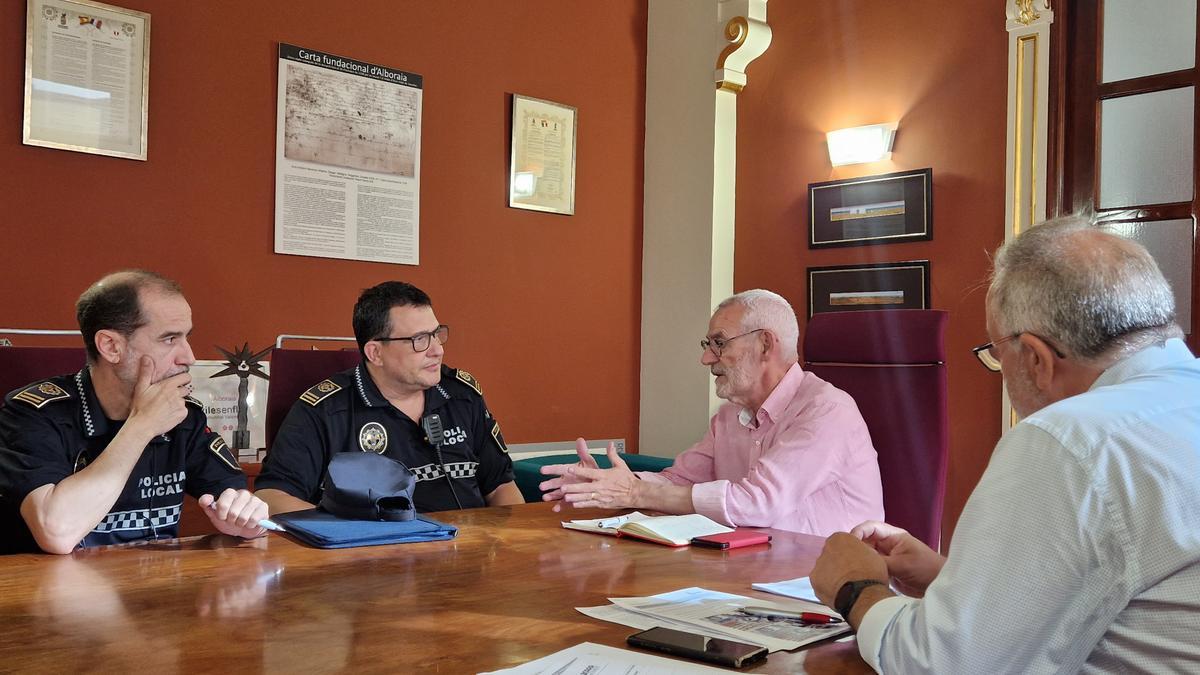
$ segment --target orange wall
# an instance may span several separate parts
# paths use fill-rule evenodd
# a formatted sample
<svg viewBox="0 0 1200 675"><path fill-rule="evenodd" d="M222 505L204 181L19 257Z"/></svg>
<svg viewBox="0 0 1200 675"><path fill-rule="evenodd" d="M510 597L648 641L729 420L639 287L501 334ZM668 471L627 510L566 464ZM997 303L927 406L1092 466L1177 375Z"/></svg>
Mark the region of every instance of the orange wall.
<svg viewBox="0 0 1200 675"><path fill-rule="evenodd" d="M985 371L970 353L970 347L986 341L983 304L989 261L987 254L1003 241L1006 98L1006 35L997 4L976 2L928 4L861 0L841 0L837 2L770 3L768 18L774 37L769 50L748 68L749 84L739 97L737 220L735 288L771 287L789 298L803 319L807 306L806 266L930 259L932 307L951 312L947 338L950 397L951 451L943 528L948 537L1000 434L1000 376ZM807 183L925 167L933 167L934 239L928 242L811 251L807 247ZM826 130L894 120L901 122L891 161L831 169L824 140Z"/></svg>
<svg viewBox="0 0 1200 675"><path fill-rule="evenodd" d="M181 280L193 308L198 357L215 358L214 344L268 346L279 332L350 335L351 307L360 289L394 277L410 281L431 293L440 319L454 327L446 361L477 374L510 442L620 436L637 445L646 8L639 0L565 4L554 0L450 2L289 0L285 2L125 0L117 4L152 13L149 162L138 162L21 145L25 2L5 0L0 20L0 197L4 242L0 249L0 325L7 327L73 327L73 301L88 284L109 270L132 266L154 269ZM421 208L421 264L416 267L279 255L272 253L277 41L282 41L424 75ZM511 91L577 106L579 117L576 216L556 216L506 208L509 100Z"/></svg>

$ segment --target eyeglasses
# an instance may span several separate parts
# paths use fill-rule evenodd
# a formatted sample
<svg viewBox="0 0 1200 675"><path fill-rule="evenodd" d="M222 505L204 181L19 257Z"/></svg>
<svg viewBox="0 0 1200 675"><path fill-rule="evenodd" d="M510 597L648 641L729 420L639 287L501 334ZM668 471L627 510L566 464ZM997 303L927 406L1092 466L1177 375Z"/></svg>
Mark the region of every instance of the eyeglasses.
<svg viewBox="0 0 1200 675"><path fill-rule="evenodd" d="M700 346L704 349L711 351L718 358L722 355L722 351L729 342L738 338L765 330L766 329L756 329L728 338L705 338L700 340Z"/></svg>
<svg viewBox="0 0 1200 675"><path fill-rule="evenodd" d="M1001 372L1001 363L999 357L994 348L1003 343L1014 339L1023 334L1030 334L1046 343L1058 358L1065 358L1064 354L1050 341L1036 334L1025 332L1019 332L971 349L973 353L985 368L993 372Z"/></svg>
<svg viewBox="0 0 1200 675"><path fill-rule="evenodd" d="M414 352L424 352L431 346L431 338L436 338L439 344L444 344L448 341L449 327L443 324L432 331L419 333L411 336L401 337L385 337L375 338L374 341L381 342L404 341L410 341Z"/></svg>

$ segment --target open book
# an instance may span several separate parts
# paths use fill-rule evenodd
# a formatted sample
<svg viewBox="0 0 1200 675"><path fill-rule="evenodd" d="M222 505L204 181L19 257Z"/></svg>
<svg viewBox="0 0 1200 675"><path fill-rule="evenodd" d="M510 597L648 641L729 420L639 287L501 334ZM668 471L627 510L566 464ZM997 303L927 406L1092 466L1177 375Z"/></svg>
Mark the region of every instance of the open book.
<svg viewBox="0 0 1200 675"><path fill-rule="evenodd" d="M731 532L734 530L699 514L660 516L649 516L635 511L627 515L591 520L574 520L561 523L564 528L613 536L624 536L637 538L669 546L687 546L694 537Z"/></svg>

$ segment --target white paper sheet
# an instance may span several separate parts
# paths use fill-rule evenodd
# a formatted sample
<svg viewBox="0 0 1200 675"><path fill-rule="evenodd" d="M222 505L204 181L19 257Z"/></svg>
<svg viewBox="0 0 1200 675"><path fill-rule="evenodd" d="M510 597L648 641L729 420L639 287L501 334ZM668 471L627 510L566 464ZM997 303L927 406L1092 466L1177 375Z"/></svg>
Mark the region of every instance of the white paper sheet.
<svg viewBox="0 0 1200 675"><path fill-rule="evenodd" d="M753 589L765 592L815 603L820 603L808 577L800 577L795 579L776 582L757 582L751 584Z"/></svg>
<svg viewBox="0 0 1200 675"><path fill-rule="evenodd" d="M726 673L730 671L668 658L586 642L513 668L486 673L482 675L682 675Z"/></svg>

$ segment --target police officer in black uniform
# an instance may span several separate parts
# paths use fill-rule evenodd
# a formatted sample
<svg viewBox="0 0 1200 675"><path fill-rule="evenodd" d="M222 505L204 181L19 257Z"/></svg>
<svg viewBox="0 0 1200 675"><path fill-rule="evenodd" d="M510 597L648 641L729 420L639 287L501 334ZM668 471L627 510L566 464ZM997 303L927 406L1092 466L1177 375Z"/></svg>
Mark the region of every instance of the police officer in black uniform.
<svg viewBox="0 0 1200 675"><path fill-rule="evenodd" d="M363 291L354 308L354 332L364 360L357 366L312 386L294 404L275 437L256 482L256 494L270 505L271 514L311 508L322 499L322 478L334 452L375 452L395 459L407 466L415 476L414 503L418 512L522 503L498 422L489 414L478 382L468 373L442 364L449 327L438 323L428 295L413 285L392 280Z"/></svg>
<svg viewBox="0 0 1200 675"><path fill-rule="evenodd" d="M246 490L246 478L223 439L209 429L199 401L188 396L191 378L186 369L195 360L186 338L192 329L190 308L174 281L141 270L111 273L88 289L77 303L77 315L88 353L88 365L78 372L37 382L10 393L0 411L0 552L38 550L65 554L79 546L92 546L177 536L184 492L195 496L218 531L250 538L264 533L257 522L268 515L266 505Z"/></svg>

